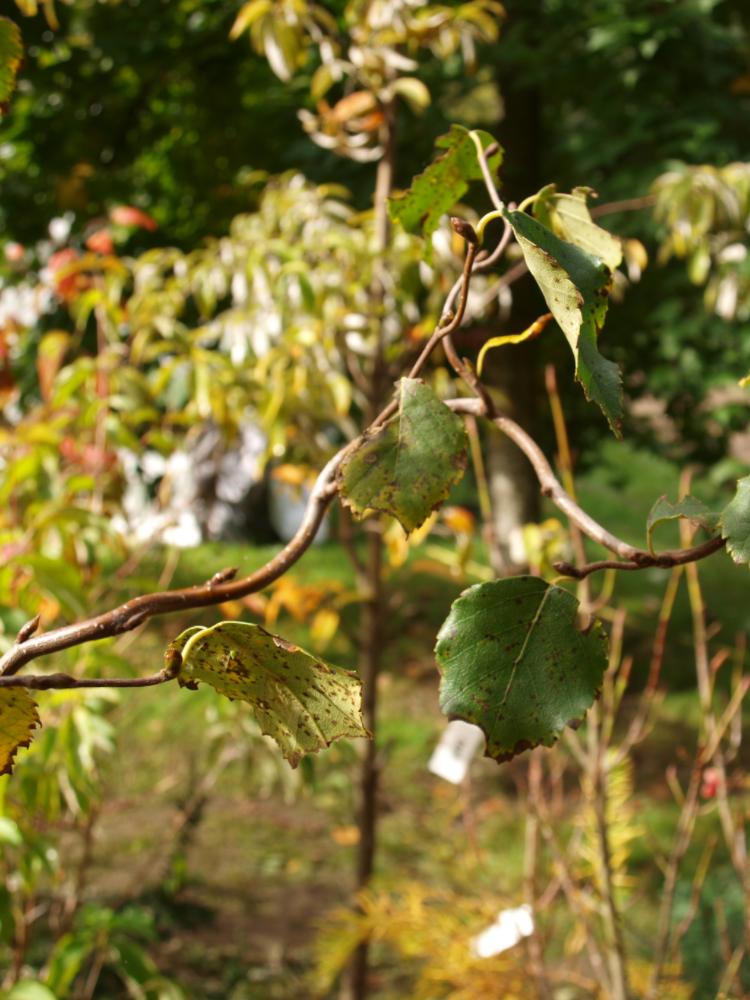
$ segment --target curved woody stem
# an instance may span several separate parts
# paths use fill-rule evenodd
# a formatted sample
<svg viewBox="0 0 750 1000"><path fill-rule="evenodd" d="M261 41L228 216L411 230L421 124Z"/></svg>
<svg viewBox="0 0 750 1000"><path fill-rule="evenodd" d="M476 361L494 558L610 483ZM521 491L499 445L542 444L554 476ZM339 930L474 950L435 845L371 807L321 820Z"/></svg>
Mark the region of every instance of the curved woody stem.
<svg viewBox="0 0 750 1000"><path fill-rule="evenodd" d="M0 659L0 687L19 686L40 688L61 687L134 687L158 684L170 679L164 672L146 678L106 679L83 679L79 682L65 674L13 677L25 664L44 655L133 630L153 616L214 605L259 591L281 576L300 559L312 542L327 509L337 492L336 474L344 458L358 445L359 437L339 451L324 467L311 494L303 522L293 539L264 566L249 576L234 581L235 569L221 571L203 585L187 588L141 595L109 611L84 621L60 627L38 635L30 635L31 627L22 629L15 643ZM582 509L563 488L539 446L523 428L507 416L495 416L491 422L515 443L530 461L543 493L591 539L619 556L620 560L602 560L578 568L559 562L555 568L564 575L579 578L604 569L640 570L649 567L668 568L704 559L724 546L724 539L713 538L697 546L654 554L633 546L614 535ZM479 398L458 398L445 403L456 413L486 416L484 401Z"/></svg>
<svg viewBox="0 0 750 1000"><path fill-rule="evenodd" d="M280 552L254 573L236 580L236 568L221 570L203 585L139 595L119 606L88 619L37 634L38 618L27 623L19 632L14 644L0 658L0 687L19 686L34 688L107 687L141 687L163 683L177 675L173 668L145 678L79 679L63 674L14 677L25 664L44 655L132 631L154 616L225 603L261 590L286 573L298 561L311 544L327 510L338 491L337 473L345 458L359 445L364 436L378 429L395 415L398 405L394 399L374 419L366 431L343 447L323 468L310 495L304 517L296 534ZM408 375L409 379L418 377L438 344L444 342L447 357L457 373L464 379L478 398L447 400L446 404L455 412L487 418L516 444L531 463L542 492L588 537L619 557L615 560L601 560L576 567L566 563L554 564L560 574L579 579L604 569L638 570L650 567L669 568L703 559L724 546L724 539L712 538L698 546L655 554L635 547L614 535L579 506L560 484L539 445L521 426L508 417L498 414L484 385L469 366L458 357L450 338L464 318L472 274L489 266L507 246L506 232L494 252L486 257L469 237L462 275L449 292L440 321Z"/></svg>

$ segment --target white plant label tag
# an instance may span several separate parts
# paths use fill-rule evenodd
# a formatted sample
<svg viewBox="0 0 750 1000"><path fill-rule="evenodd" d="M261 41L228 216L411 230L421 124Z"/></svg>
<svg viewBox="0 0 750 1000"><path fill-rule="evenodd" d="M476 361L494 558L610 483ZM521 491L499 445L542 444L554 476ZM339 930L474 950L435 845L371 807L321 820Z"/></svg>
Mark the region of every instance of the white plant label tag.
<svg viewBox="0 0 750 1000"><path fill-rule="evenodd" d="M528 904L524 904L519 907L505 910L500 912L495 922L473 939L471 943L471 949L474 955L480 958L488 958L507 950L514 946L523 938L530 936L534 930L534 923L531 908Z"/></svg>
<svg viewBox="0 0 750 1000"><path fill-rule="evenodd" d="M459 784L464 780L471 762L485 741L484 734L479 727L461 720L452 720L446 727L428 763L428 771L454 784Z"/></svg>

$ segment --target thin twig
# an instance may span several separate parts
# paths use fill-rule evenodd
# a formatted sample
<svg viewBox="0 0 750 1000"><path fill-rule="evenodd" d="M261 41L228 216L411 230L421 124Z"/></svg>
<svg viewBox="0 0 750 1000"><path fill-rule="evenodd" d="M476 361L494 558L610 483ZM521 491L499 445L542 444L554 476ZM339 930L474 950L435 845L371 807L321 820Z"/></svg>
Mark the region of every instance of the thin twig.
<svg viewBox="0 0 750 1000"><path fill-rule="evenodd" d="M241 598L264 588L284 574L308 549L337 490L336 475L341 463L362 442L360 436L342 448L323 468L311 493L303 520L295 536L275 557L251 575L237 580L217 582L215 578L200 586L140 595L113 609L84 621L60 627L15 643L0 659L0 679L14 675L27 663L41 656L133 630L153 616L214 605ZM495 416L491 421L515 443L530 461L544 494L590 538L619 556L624 562L604 561L579 568L557 563L557 570L573 577L606 568L641 569L652 566L668 568L702 559L721 548L725 542L717 537L693 548L655 554L634 547L611 533L584 511L561 486L539 446L523 428L506 416ZM446 402L455 412L486 416L488 408L482 399L454 399ZM154 678L129 679L121 686L144 686L163 682ZM396 408L392 403L370 426L370 430L380 423L389 409L391 416ZM464 306L471 268L467 266L462 302ZM445 330L451 330L461 314L461 310ZM87 682L87 686L106 686L109 682L98 684ZM466 259L471 257L472 249L469 245Z"/></svg>
<svg viewBox="0 0 750 1000"><path fill-rule="evenodd" d="M598 571L610 569L626 571L635 571L650 567L670 568L702 560L725 546L725 540L716 536L697 546L685 549L670 550L654 555L644 550L635 550L636 558L628 561L602 560L589 563L581 567L576 567L566 562L556 562L553 567L562 575L580 579Z"/></svg>
<svg viewBox="0 0 750 1000"><path fill-rule="evenodd" d="M591 217L595 217L622 212L636 211L652 207L656 202L656 195L644 195L646 196L635 197L592 206L590 210Z"/></svg>
<svg viewBox="0 0 750 1000"><path fill-rule="evenodd" d="M138 596L114 609L84 621L60 627L29 638L22 644L14 644L0 659L0 676L13 675L26 663L41 656L92 641L117 635L132 630L149 618L157 615L214 605L240 598L264 588L281 576L300 558L313 541L324 515L336 492L335 475L341 462L352 447L353 443L339 451L325 466L312 490L303 521L294 537L276 556L254 573L239 580L216 584L212 581L199 586Z"/></svg>

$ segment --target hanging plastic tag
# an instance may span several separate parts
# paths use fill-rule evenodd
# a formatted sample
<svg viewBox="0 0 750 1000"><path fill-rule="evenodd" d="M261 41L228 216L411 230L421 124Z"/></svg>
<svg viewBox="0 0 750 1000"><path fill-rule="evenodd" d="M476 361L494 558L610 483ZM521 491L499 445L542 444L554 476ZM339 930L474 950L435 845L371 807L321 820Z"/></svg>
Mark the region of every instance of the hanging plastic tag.
<svg viewBox="0 0 750 1000"><path fill-rule="evenodd" d="M496 921L471 941L472 952L479 958L489 958L511 948L524 938L530 936L534 930L534 923L531 908L528 904L524 904L519 907L505 910L500 912Z"/></svg>
<svg viewBox="0 0 750 1000"><path fill-rule="evenodd" d="M454 784L459 784L464 780L471 762L484 742L484 734L480 728L461 720L452 720L446 727L428 763L428 768L430 772Z"/></svg>

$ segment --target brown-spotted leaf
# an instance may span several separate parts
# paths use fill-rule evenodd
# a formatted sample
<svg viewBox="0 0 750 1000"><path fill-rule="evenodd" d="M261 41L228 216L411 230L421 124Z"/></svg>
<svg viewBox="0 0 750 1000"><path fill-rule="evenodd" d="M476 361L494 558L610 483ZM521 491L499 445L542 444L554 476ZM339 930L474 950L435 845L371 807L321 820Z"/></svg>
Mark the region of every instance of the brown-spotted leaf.
<svg viewBox="0 0 750 1000"><path fill-rule="evenodd" d="M450 212L466 193L472 181L481 179L482 175L475 145L468 130L458 125L452 125L449 132L437 139L436 146L444 150L423 172L413 178L410 189L389 199L389 212L393 220L400 222L406 231L412 233L422 233L428 240L427 246L429 251L429 237L438 227L441 217ZM492 172L496 171L502 160L502 152L490 134L478 130L477 135L484 149L495 146L495 150L488 159L488 164Z"/></svg>
<svg viewBox="0 0 750 1000"><path fill-rule="evenodd" d="M183 632L166 650L167 662L179 652L182 660L178 681L184 687L195 688L199 682L209 684L219 693L231 699L244 701L249 705L263 732L275 740L293 767L305 753L318 751L340 737L368 737L361 715L361 682L356 674L327 663L293 644L252 623L227 621L208 628L194 627Z"/></svg>
<svg viewBox="0 0 750 1000"><path fill-rule="evenodd" d="M19 748L28 747L31 743L33 731L40 723L36 702L24 688L5 687L0 689L0 775L11 774L15 756Z"/></svg>
<svg viewBox="0 0 750 1000"><path fill-rule="evenodd" d="M479 726L486 736L486 755L501 762L538 745L552 746L566 725L581 718L596 698L607 664L606 635L598 621L585 633L578 629L576 619L578 602L573 595L536 577L520 576L472 586L455 601L437 639L436 656L441 672L440 707L449 718L459 718Z"/></svg>
<svg viewBox="0 0 750 1000"><path fill-rule="evenodd" d="M407 533L417 529L449 494L451 487L461 479L467 462L467 439L463 422L421 380L404 378L397 385L398 414L392 421L367 436L342 464L339 473L339 489L344 502L361 518L369 509L396 516Z"/></svg>

